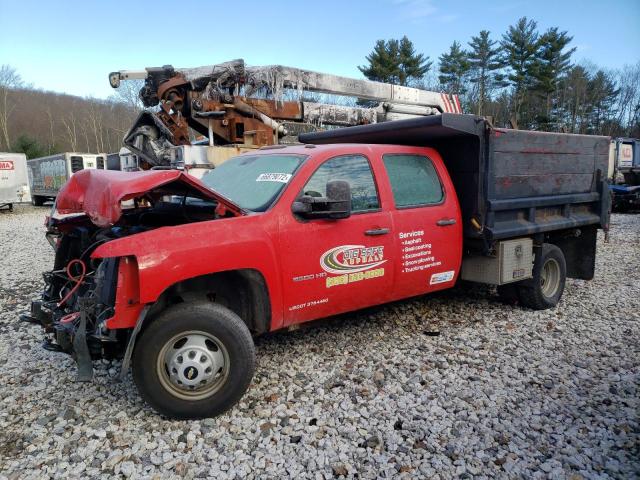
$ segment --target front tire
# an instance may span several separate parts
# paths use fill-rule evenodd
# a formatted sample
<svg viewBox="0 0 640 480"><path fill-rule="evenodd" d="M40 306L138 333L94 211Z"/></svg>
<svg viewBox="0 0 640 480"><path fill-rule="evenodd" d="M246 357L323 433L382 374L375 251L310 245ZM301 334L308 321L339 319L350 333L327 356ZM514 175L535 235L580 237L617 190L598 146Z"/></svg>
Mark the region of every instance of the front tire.
<svg viewBox="0 0 640 480"><path fill-rule="evenodd" d="M523 282L519 287L519 299L524 306L536 310L542 310L555 307L558 303L563 293L566 280L566 263L564 255L561 249L555 245L544 243L540 251L539 258L536 259L533 269L533 274L531 279Z"/></svg>
<svg viewBox="0 0 640 480"><path fill-rule="evenodd" d="M234 312L218 304L203 302L199 303L183 303L168 308L149 324L136 343L132 364L133 378L143 399L157 411L167 417L179 419L194 419L216 416L231 408L245 393L252 379L255 367L255 350L251 335L246 325Z"/></svg>

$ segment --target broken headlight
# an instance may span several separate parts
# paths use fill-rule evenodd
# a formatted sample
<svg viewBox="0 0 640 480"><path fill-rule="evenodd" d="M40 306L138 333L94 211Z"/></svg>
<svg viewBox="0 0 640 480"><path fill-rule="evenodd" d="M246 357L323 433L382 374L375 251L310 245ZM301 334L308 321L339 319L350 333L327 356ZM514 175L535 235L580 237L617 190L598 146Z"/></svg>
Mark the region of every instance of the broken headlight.
<svg viewBox="0 0 640 480"><path fill-rule="evenodd" d="M57 233L53 233L49 232L51 233L46 233L45 237L54 250L55 251L56 251L60 242L61 236L61 235Z"/></svg>

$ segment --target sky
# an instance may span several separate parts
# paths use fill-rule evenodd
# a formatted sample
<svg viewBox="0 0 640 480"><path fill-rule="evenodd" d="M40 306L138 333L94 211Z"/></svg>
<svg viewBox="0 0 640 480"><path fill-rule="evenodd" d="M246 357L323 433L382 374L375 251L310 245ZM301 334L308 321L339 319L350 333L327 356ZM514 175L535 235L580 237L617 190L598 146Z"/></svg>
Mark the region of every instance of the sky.
<svg viewBox="0 0 640 480"><path fill-rule="evenodd" d="M171 64L175 67L197 67L242 58L250 65L280 64L340 75L363 78L356 66L363 65L376 40L408 36L417 50L435 60L457 39L464 45L482 29L488 29L495 40L522 16L537 20L540 31L556 26L572 35L576 61L588 60L604 68L617 68L640 61L640 0L538 0L534 1L472 0L328 0L312 2L275 0L230 2L185 0L179 1L105 0L63 1L0 0L0 64L8 64L15 68L25 81L38 88L77 95L105 98L113 93L108 81L108 72Z"/></svg>

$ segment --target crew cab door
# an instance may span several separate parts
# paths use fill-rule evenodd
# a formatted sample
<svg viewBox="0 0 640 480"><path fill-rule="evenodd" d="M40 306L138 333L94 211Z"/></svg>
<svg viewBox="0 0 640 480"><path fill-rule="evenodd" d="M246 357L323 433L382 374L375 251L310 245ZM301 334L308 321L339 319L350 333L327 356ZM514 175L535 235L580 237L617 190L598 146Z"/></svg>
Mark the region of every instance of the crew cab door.
<svg viewBox="0 0 640 480"><path fill-rule="evenodd" d="M351 186L352 212L351 217L337 220L319 219L303 219L289 211L280 217L279 227L284 305L284 325L291 324L353 310L388 301L391 297L393 273L393 239L392 224L389 212L381 208L379 190L368 158L360 153L333 157L326 160L311 174L301 191L296 195L326 196L325 186L329 180L347 180Z"/></svg>
<svg viewBox="0 0 640 480"><path fill-rule="evenodd" d="M382 158L394 200L393 219L395 248L399 257L395 263L395 279L393 293L394 299L403 298L446 288L453 286L459 272L462 252L462 234L461 217L457 198L448 174L439 156L434 150L429 156L423 150L413 149L412 153L385 153Z"/></svg>

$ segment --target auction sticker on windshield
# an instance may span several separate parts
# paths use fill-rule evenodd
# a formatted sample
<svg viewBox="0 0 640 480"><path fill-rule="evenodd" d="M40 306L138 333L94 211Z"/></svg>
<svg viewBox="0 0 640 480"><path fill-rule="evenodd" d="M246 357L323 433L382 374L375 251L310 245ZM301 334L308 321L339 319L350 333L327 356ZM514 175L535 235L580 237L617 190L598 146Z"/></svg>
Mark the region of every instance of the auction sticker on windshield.
<svg viewBox="0 0 640 480"><path fill-rule="evenodd" d="M279 173L262 173L257 177L256 182L271 182L288 183L292 176L291 174Z"/></svg>

